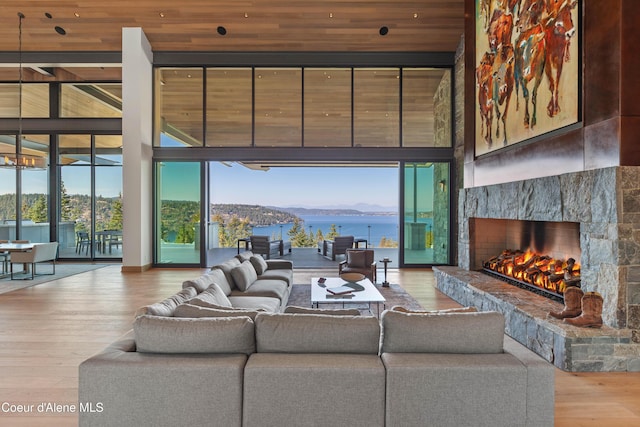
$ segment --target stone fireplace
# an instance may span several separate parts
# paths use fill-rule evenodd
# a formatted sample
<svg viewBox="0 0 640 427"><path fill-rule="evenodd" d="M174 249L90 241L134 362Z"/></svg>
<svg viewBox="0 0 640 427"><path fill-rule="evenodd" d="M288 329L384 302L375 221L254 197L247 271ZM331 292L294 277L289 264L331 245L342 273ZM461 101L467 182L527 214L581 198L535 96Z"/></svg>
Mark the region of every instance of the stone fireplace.
<svg viewBox="0 0 640 427"><path fill-rule="evenodd" d="M506 333L562 369L572 371L640 371L640 167L612 167L595 170L464 189L460 191L459 204L458 267L435 267L438 289L464 305L473 305L482 310L499 310L507 317ZM581 286L584 291L598 291L604 298L603 329L578 328L545 316L550 310L561 310L562 304L504 283L478 272L484 259L502 249L523 244L538 244L559 257L571 256L579 260L581 267Z"/></svg>

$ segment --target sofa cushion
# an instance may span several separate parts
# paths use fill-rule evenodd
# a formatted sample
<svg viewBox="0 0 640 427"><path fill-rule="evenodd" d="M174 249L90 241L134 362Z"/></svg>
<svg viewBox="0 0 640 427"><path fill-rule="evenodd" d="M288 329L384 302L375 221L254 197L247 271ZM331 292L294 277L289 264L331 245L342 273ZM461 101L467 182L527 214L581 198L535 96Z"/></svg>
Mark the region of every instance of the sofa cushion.
<svg viewBox="0 0 640 427"><path fill-rule="evenodd" d="M258 310L236 309L219 309L194 305L186 303L178 306L174 312L174 317L196 318L205 317L231 317L248 316L253 320L259 312Z"/></svg>
<svg viewBox="0 0 640 427"><path fill-rule="evenodd" d="M287 306L284 311L284 313L311 314L335 315L344 316L358 316L361 314L359 310L355 308L347 309L324 309L304 307L294 306Z"/></svg>
<svg viewBox="0 0 640 427"><path fill-rule="evenodd" d="M354 250L350 250L346 252L347 262L348 266L352 268L363 268L367 267L366 262L366 255L364 251Z"/></svg>
<svg viewBox="0 0 640 427"><path fill-rule="evenodd" d="M234 258L228 260L220 264L213 266L211 270L218 269L222 270L226 277L231 289L236 287L231 271L237 266L241 265L241 261L234 257Z"/></svg>
<svg viewBox="0 0 640 427"><path fill-rule="evenodd" d="M136 317L142 315L148 314L158 316L173 316L174 311L177 306L187 301L196 296L197 292L194 287L189 287L182 290L168 298L160 302L145 306L138 309L135 314Z"/></svg>
<svg viewBox="0 0 640 427"><path fill-rule="evenodd" d="M214 268L209 271L207 275L211 278L212 283L214 283L218 285L225 295L230 295L232 288L232 286L223 270L218 268Z"/></svg>
<svg viewBox="0 0 640 427"><path fill-rule="evenodd" d="M250 261L254 268L257 274L257 275L261 275L265 273L268 269L268 265L262 256L258 255L254 255L250 257Z"/></svg>
<svg viewBox="0 0 640 427"><path fill-rule="evenodd" d="M280 312L281 308L281 301L277 298L254 296L233 296L233 293L229 298L232 304L233 308L247 309L252 310L261 310L272 313Z"/></svg>
<svg viewBox="0 0 640 427"><path fill-rule="evenodd" d="M275 314L261 313L255 318L256 330L256 341L258 352L275 353L341 353L364 354L378 354L380 334L380 325L378 319L372 316L339 316L304 314Z"/></svg>
<svg viewBox="0 0 640 427"><path fill-rule="evenodd" d="M251 262L246 261L241 263L241 265L236 267L231 270L231 274L234 280L236 287L241 291L246 291L257 279L257 275L256 271Z"/></svg>
<svg viewBox="0 0 640 427"><path fill-rule="evenodd" d="M233 291L229 296L255 296L277 298L282 302L286 304L289 294L289 289L285 281L279 280L275 280L259 279L254 282L246 291L242 292L238 290Z"/></svg>
<svg viewBox="0 0 640 427"><path fill-rule="evenodd" d="M382 313L382 352L413 353L503 353L505 316L497 312L438 313L434 314L415 314L389 310Z"/></svg>
<svg viewBox="0 0 640 427"><path fill-rule="evenodd" d="M240 262L248 261L254 255L252 251L248 250L240 253L235 256Z"/></svg>
<svg viewBox="0 0 640 427"><path fill-rule="evenodd" d="M137 351L147 353L216 353L235 354L239 353L250 354L255 352L254 323L249 317L237 317L201 318L197 319L189 318L175 318L152 316L147 315L136 318L134 325L134 331Z"/></svg>
<svg viewBox="0 0 640 427"><path fill-rule="evenodd" d="M454 313L477 312L478 310L474 307L469 306L467 307L462 307L445 309L437 310L411 310L399 305L397 306L393 306L390 310L397 311L406 313L423 314L435 314Z"/></svg>
<svg viewBox="0 0 640 427"><path fill-rule="evenodd" d="M191 286L195 288L198 294L204 291L213 283L213 278L210 274L206 274L194 279L190 279L183 282L182 287L183 289Z"/></svg>
<svg viewBox="0 0 640 427"><path fill-rule="evenodd" d="M207 289L196 296L190 299L188 302L193 305L204 306L211 306L211 305L227 307L232 307L231 303L227 297L217 284L213 283Z"/></svg>
<svg viewBox="0 0 640 427"><path fill-rule="evenodd" d="M286 282L287 286L291 286L293 281L293 270L279 269L267 269L263 274L258 276L258 280L265 280L263 279L272 280L281 280Z"/></svg>

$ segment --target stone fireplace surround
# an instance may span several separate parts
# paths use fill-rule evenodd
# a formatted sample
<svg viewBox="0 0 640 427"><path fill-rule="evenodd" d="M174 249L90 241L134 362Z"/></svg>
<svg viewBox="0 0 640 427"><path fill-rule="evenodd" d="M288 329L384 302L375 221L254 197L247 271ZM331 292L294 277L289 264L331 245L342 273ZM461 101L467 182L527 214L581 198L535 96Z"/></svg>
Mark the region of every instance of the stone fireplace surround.
<svg viewBox="0 0 640 427"><path fill-rule="evenodd" d="M463 305L473 305L482 310L496 310L504 313L507 319L506 333L539 354L559 368L569 371L640 371L640 167L612 167L460 190L458 205L459 228L458 245L458 267L434 267L438 289ZM604 297L602 329L577 328L546 316L550 310L561 310L562 304L505 283L476 271L478 255L486 238L476 228L482 218L527 221L571 222L579 224L579 237L582 290L599 292Z"/></svg>

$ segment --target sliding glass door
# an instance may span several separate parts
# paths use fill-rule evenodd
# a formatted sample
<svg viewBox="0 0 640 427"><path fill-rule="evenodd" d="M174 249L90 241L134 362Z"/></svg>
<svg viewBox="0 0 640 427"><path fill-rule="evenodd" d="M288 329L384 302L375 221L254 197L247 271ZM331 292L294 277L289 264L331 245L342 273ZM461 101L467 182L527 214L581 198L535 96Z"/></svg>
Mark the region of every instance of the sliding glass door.
<svg viewBox="0 0 640 427"><path fill-rule="evenodd" d="M155 167L156 187L155 216L155 235L156 247L155 264L190 265L200 265L201 247L201 211L202 207L201 194L201 162L156 162Z"/></svg>
<svg viewBox="0 0 640 427"><path fill-rule="evenodd" d="M403 180L403 241L401 258L405 266L416 265L446 264L450 262L450 199L449 195L450 169L449 163L438 163L426 162L424 163L405 163L402 170Z"/></svg>

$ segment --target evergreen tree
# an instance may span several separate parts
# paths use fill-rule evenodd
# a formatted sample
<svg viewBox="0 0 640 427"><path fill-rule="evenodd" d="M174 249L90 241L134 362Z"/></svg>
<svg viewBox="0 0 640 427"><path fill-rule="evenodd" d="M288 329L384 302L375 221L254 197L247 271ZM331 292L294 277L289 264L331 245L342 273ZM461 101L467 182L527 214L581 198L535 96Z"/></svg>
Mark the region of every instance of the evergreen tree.
<svg viewBox="0 0 640 427"><path fill-rule="evenodd" d="M107 226L107 229L112 230L122 230L123 226L123 221L122 198L122 194L120 193L119 197L113 200L111 210L111 217Z"/></svg>
<svg viewBox="0 0 640 427"><path fill-rule="evenodd" d="M218 223L218 231L219 247L235 247L239 238L245 238L251 235L251 226L248 218L239 219L236 215L231 216L226 223L222 215L216 214L212 216L212 221Z"/></svg>
<svg viewBox="0 0 640 427"><path fill-rule="evenodd" d="M300 219L296 217L294 219L292 227L287 233L290 238L291 243L293 247L307 247L308 242L308 238L307 234L304 229L302 223Z"/></svg>
<svg viewBox="0 0 640 427"><path fill-rule="evenodd" d="M43 194L38 197L38 198L33 205L29 208L27 213L25 217L37 223L47 222L48 220L47 197Z"/></svg>
<svg viewBox="0 0 640 427"><path fill-rule="evenodd" d="M193 227L190 223L182 224L178 231L175 242L178 243L194 243L195 231Z"/></svg>
<svg viewBox="0 0 640 427"><path fill-rule="evenodd" d="M60 186L60 219L64 222L69 221L73 221L72 210L71 198L68 194L63 181L61 181Z"/></svg>
<svg viewBox="0 0 640 427"><path fill-rule="evenodd" d="M331 223L329 231L325 237L326 240L332 240L336 237L340 235L339 234L336 228L336 225Z"/></svg>

